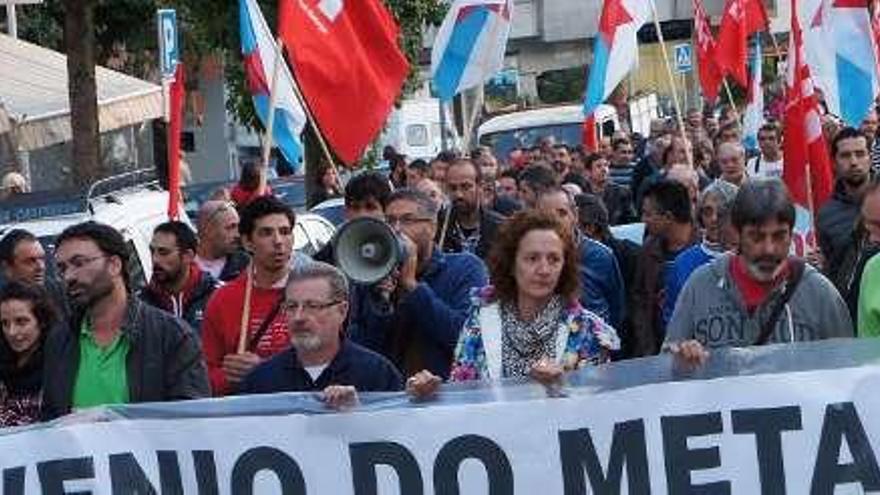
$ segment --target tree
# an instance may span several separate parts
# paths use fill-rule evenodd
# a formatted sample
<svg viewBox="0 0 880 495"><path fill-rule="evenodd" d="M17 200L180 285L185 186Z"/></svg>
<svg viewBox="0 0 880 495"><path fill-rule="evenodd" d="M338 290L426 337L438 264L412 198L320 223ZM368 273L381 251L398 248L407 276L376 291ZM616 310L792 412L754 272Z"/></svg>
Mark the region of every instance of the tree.
<svg viewBox="0 0 880 495"><path fill-rule="evenodd" d="M105 175L100 158L99 130L95 73L95 57L94 0L64 0L64 27L63 32L67 55L68 82L70 106L70 117L73 140L73 150L72 157L76 183L80 186L86 186Z"/></svg>

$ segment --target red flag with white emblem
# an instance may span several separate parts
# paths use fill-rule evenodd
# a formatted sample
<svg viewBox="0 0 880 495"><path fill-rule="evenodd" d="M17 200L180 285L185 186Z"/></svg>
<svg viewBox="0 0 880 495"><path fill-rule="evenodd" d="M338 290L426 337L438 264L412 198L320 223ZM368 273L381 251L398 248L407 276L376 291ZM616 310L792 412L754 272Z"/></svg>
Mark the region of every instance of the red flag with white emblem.
<svg viewBox="0 0 880 495"><path fill-rule="evenodd" d="M750 35L767 29L769 22L762 0L727 0L722 18L716 51L718 64L725 73L729 74L743 87L748 87L747 61L748 55L747 41Z"/></svg>
<svg viewBox="0 0 880 495"><path fill-rule="evenodd" d="M784 120L784 139L783 147L785 167L783 173L784 180L795 202L811 210L814 219L817 210L832 193L833 174L828 149L822 132L818 100L815 94L809 67L806 63L803 42L803 35L797 15L797 0L792 0L790 43L787 62L786 105Z"/></svg>
<svg viewBox="0 0 880 495"><path fill-rule="evenodd" d="M723 81L723 74L716 61L716 42L710 28L710 22L701 0L693 0L694 12L694 29L696 38L698 71L700 83L704 97L710 102L714 102L718 96L720 86Z"/></svg>
<svg viewBox="0 0 880 495"><path fill-rule="evenodd" d="M305 98L322 132L336 153L347 163L354 163L361 157L365 149L381 130L409 72L409 63L398 46L399 29L393 17L380 0L279 0L279 33L290 56L295 76Z"/></svg>

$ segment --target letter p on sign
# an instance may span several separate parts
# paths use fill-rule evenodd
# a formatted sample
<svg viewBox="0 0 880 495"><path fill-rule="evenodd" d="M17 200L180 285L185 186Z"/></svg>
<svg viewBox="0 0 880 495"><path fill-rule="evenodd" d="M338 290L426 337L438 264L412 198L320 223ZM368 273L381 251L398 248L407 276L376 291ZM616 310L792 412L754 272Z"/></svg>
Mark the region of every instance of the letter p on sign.
<svg viewBox="0 0 880 495"><path fill-rule="evenodd" d="M335 21L342 11L344 7L344 0L321 0L318 5L318 7L323 14L331 21Z"/></svg>

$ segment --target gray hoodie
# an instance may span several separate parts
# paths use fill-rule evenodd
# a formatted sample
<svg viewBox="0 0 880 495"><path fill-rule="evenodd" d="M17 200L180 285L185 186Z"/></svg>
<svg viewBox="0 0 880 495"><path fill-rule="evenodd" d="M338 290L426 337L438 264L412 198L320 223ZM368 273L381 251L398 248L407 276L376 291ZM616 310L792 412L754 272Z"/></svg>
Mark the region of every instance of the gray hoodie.
<svg viewBox="0 0 880 495"><path fill-rule="evenodd" d="M752 315L748 314L739 291L730 274L730 262L733 255L725 255L700 268L691 275L679 296L671 319L668 325L664 349L670 342L695 339L708 348L743 347L752 345L758 337L762 324L769 316L774 301L781 296L783 289L778 287L771 295ZM770 343L817 340L840 337L850 337L854 335L852 322L846 305L831 282L808 264L797 288L777 320L775 331L769 339Z"/></svg>

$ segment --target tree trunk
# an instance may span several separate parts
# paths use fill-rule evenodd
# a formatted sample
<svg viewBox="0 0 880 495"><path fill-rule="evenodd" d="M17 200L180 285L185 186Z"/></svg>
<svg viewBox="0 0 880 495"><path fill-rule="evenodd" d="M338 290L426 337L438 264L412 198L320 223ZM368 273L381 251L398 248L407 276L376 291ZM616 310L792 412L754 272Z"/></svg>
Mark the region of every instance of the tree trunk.
<svg viewBox="0 0 880 495"><path fill-rule="evenodd" d="M64 40L67 58L68 82L73 148L72 161L76 186L86 187L98 179L108 174L100 159L99 129L95 72L95 10L96 0L64 0L65 15L64 26Z"/></svg>

